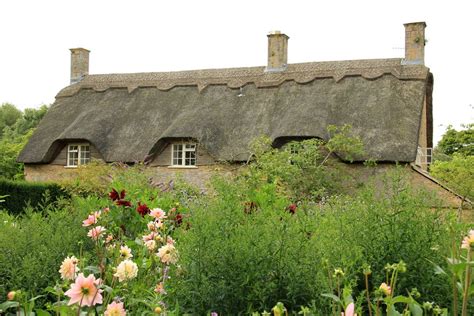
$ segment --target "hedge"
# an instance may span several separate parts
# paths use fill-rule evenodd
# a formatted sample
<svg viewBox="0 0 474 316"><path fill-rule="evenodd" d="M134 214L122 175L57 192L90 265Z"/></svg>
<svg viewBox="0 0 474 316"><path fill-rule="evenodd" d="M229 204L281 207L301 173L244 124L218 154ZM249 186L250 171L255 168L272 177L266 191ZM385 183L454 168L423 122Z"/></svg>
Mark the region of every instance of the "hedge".
<svg viewBox="0 0 474 316"><path fill-rule="evenodd" d="M0 196L7 196L3 198L4 202L0 203L0 208L5 209L11 214L17 215L22 214L24 209L28 204L35 208L43 202L45 197L45 193L48 192L49 202L53 202L62 197L67 197L67 193L57 184L53 183L41 183L37 182L15 181L4 179L0 179Z"/></svg>

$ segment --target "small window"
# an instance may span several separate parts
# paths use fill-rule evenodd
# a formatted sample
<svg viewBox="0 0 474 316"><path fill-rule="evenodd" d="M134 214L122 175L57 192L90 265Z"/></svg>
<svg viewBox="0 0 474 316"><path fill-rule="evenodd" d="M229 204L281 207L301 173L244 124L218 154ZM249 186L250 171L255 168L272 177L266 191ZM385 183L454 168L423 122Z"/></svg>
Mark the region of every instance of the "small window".
<svg viewBox="0 0 474 316"><path fill-rule="evenodd" d="M68 147L67 166L70 167L75 167L89 163L91 158L90 153L90 146L86 144L69 144Z"/></svg>
<svg viewBox="0 0 474 316"><path fill-rule="evenodd" d="M172 145L172 166L196 166L196 149L197 145L193 143L177 143Z"/></svg>

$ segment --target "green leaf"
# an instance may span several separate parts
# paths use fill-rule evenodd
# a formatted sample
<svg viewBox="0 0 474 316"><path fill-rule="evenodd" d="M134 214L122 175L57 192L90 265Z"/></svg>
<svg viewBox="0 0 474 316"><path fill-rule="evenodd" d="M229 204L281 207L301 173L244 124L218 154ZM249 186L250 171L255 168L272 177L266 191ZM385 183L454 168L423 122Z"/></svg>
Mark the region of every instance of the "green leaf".
<svg viewBox="0 0 474 316"><path fill-rule="evenodd" d="M35 309L36 315L39 316L51 316L51 314L49 312L42 309Z"/></svg>
<svg viewBox="0 0 474 316"><path fill-rule="evenodd" d="M10 308L14 307L18 307L19 306L19 302L13 301L7 301L1 304L0 305L0 310L5 311Z"/></svg>
<svg viewBox="0 0 474 316"><path fill-rule="evenodd" d="M100 273L100 269L96 266L88 266L84 268L84 271L88 271L92 273L93 274L98 274Z"/></svg>
<svg viewBox="0 0 474 316"><path fill-rule="evenodd" d="M409 306L409 309L412 315L413 316L422 316L423 314L423 310L419 304L417 303L411 303L407 306Z"/></svg>
<svg viewBox="0 0 474 316"><path fill-rule="evenodd" d="M342 303L339 297L336 296L332 294L324 293L326 294L321 294L321 296L333 299L336 302L342 304Z"/></svg>
<svg viewBox="0 0 474 316"><path fill-rule="evenodd" d="M391 305L391 304L387 306L387 316L400 316L403 314L401 314L395 309L394 305Z"/></svg>
<svg viewBox="0 0 474 316"><path fill-rule="evenodd" d="M413 302L413 299L408 297L403 296L399 295L401 296L397 296L389 300L386 301L388 301L387 304L393 305L399 303L401 303L408 304Z"/></svg>

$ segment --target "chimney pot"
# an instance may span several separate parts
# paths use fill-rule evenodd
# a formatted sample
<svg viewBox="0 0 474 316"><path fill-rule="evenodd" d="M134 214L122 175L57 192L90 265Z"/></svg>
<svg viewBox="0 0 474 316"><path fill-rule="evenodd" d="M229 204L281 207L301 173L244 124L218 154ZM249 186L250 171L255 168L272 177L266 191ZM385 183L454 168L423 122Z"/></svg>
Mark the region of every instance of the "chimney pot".
<svg viewBox="0 0 474 316"><path fill-rule="evenodd" d="M426 22L415 22L413 23L408 23L404 24L405 30L405 58L403 62L404 64L413 65L424 65L424 54L425 38L425 34Z"/></svg>
<svg viewBox="0 0 474 316"><path fill-rule="evenodd" d="M71 53L71 64L70 85L81 81L84 76L89 74L89 55L90 51L86 49L82 48L74 48L70 49Z"/></svg>
<svg viewBox="0 0 474 316"><path fill-rule="evenodd" d="M267 35L268 39L268 53L267 66L264 72L279 72L287 70L288 48L288 41L289 37L279 31L272 31Z"/></svg>

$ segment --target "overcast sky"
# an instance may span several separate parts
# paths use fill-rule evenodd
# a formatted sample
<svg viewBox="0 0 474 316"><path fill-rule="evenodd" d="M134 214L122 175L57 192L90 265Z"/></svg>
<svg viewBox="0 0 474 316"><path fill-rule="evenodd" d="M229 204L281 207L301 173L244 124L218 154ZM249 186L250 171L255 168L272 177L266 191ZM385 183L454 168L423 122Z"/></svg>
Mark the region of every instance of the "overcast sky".
<svg viewBox="0 0 474 316"><path fill-rule="evenodd" d="M0 103L9 102L22 109L53 103L55 95L69 83L70 67L70 48L83 47L90 50L90 73L152 72L227 67L260 66L266 65L267 43L266 34L272 30L280 30L289 36L289 63L338 60L404 57L404 23L423 21L427 23L426 35L425 62L434 75L434 115L435 141L439 140L448 123L457 127L462 123L474 122L474 17L474 1L424 1L420 0L374 1L365 0L327 1L294 1L263 0L215 1L205 0L183 1L58 0L0 1Z"/></svg>

